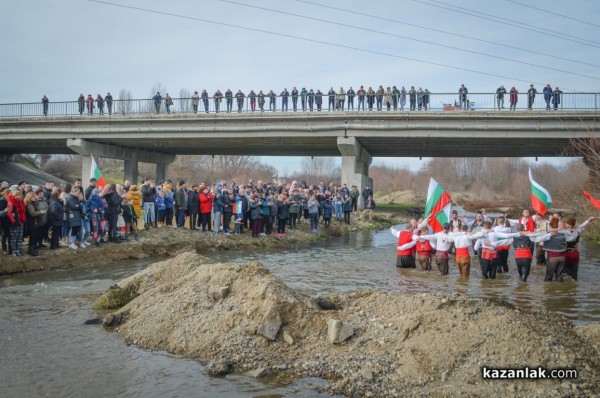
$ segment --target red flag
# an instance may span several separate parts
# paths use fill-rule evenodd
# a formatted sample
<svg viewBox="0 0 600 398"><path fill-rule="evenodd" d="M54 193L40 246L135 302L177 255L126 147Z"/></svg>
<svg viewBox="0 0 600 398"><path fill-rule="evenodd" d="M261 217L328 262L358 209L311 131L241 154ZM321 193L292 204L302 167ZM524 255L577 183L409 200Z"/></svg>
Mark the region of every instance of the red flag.
<svg viewBox="0 0 600 398"><path fill-rule="evenodd" d="M600 200L595 198L591 195L588 192L584 191L584 195L590 200L593 206L599 209L600 209Z"/></svg>

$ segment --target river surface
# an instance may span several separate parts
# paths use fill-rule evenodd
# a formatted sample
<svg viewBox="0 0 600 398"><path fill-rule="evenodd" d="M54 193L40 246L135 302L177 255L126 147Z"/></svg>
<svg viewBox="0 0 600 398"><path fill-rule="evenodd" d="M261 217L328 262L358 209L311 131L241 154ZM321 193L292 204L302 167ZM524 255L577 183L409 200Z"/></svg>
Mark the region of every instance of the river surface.
<svg viewBox="0 0 600 398"><path fill-rule="evenodd" d="M221 378L207 378L198 362L180 359L162 352L147 352L125 344L113 333L106 332L101 326L84 325L85 321L96 316L91 307L94 299L115 282L144 268L149 263L137 261L85 269L34 273L0 277L0 397L107 397L321 397L312 387L324 383L316 378L292 382L277 380L257 380L236 374ZM291 286L309 295L377 288L400 294L409 294L426 292L438 294L458 292L474 297L496 297L508 301L521 308L544 308L565 315L577 324L598 323L600 319L600 245L582 242L579 282L543 283L543 267L534 266L528 283L519 282L511 256L509 273L499 275L497 280L483 280L477 266L473 266L469 280L461 279L452 263L449 276L440 276L438 272L395 268L396 239L387 231L361 232L327 241L267 252L222 252L209 254L216 261L243 262L253 259L259 260Z"/></svg>

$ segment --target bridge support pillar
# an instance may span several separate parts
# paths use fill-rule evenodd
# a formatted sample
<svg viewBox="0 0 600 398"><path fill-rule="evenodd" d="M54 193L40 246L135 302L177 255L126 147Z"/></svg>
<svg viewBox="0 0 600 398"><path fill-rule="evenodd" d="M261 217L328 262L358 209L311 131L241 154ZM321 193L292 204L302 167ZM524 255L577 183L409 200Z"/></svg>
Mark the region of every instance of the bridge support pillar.
<svg viewBox="0 0 600 398"><path fill-rule="evenodd" d="M124 179L130 181L132 185L138 185L138 163L136 154L134 151L128 159L124 159Z"/></svg>
<svg viewBox="0 0 600 398"><path fill-rule="evenodd" d="M372 188L372 178L368 176L369 167L372 161L372 157L355 137L338 137L337 142L338 147L342 156L341 183L345 183L350 187L354 185L358 188L361 194L366 185ZM359 206L363 205L362 194L359 198Z"/></svg>
<svg viewBox="0 0 600 398"><path fill-rule="evenodd" d="M157 163L156 166L156 183L167 179L169 165L165 164Z"/></svg>
<svg viewBox="0 0 600 398"><path fill-rule="evenodd" d="M82 180L85 185L89 181L91 168L91 159L92 155L100 157L124 160L124 178L130 180L132 184L138 184L138 162L153 163L157 165L157 178L160 170L166 175L166 166L175 160L175 155L158 152L141 150L136 148L98 143L82 139L67 139L67 146L76 153L82 156Z"/></svg>
<svg viewBox="0 0 600 398"><path fill-rule="evenodd" d="M12 154L0 153L0 163L4 163L9 162L12 160Z"/></svg>

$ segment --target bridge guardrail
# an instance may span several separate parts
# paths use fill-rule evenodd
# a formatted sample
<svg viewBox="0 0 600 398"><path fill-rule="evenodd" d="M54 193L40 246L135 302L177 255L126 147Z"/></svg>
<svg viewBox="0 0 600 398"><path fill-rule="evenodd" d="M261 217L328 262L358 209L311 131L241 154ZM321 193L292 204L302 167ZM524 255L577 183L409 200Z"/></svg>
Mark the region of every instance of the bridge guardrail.
<svg viewBox="0 0 600 398"><path fill-rule="evenodd" d="M173 103L168 110L163 97L158 108L153 99L139 99L113 100L111 106L105 101L103 107L103 115L113 114L124 115L180 113L228 113L228 103L225 97L218 103L213 96L205 100L200 98L197 112L194 111L193 98L172 98ZM458 93L429 93L429 101L425 108L422 104L420 112L499 110L496 93L469 93L467 102L460 103ZM597 112L600 105L600 93L561 93L556 109L564 111L592 110ZM0 104L0 118L44 117L44 104L40 102L33 103L12 103ZM81 113L79 101L48 102L47 116L65 116L90 115L89 110L85 104ZM356 95L351 109L348 96L344 96L343 111L363 111L368 112L387 111L386 96L381 103L374 97L371 106L368 96L364 98L364 108ZM284 96L278 95L274 99L274 110L270 98L265 96L264 112L294 112L294 102L291 94L287 99L287 110L284 106L285 102ZM254 106L246 94L239 107L235 96L231 102L231 113L252 113L261 112L258 97ZM419 112L419 101L415 98L414 111L411 107L410 95L406 95L404 105L401 96L390 102L390 111L409 111ZM297 111L319 112L317 104L313 102L312 109L308 97L305 102L298 96L296 107ZM328 93L324 93L320 112L341 111L337 108L339 96L335 97L333 106L330 106ZM547 106L543 93L539 92L535 97L531 110L535 111L546 110ZM515 110L528 111L528 93L519 93ZM504 96L504 111L509 112L510 104L510 93ZM100 116L100 108L95 100L91 115ZM550 109L554 109L553 96L549 103Z"/></svg>

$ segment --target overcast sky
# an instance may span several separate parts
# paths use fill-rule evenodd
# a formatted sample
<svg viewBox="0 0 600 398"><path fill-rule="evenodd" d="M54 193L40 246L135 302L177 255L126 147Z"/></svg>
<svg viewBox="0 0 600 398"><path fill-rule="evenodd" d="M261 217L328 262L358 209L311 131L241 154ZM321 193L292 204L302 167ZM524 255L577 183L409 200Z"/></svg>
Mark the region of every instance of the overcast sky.
<svg viewBox="0 0 600 398"><path fill-rule="evenodd" d="M80 93L105 94L108 90L115 96L123 88L130 90L135 98L149 98L156 83L176 97L182 87L191 91L205 89L211 94L218 90L281 90L292 86L325 89L342 86L423 86L434 92L456 92L462 82L473 92L492 92L501 84L526 91L530 81L538 86L549 83L564 90L598 91L600 87L600 22L596 24L600 9L600 1L586 0L478 0L385 0L381 1L331 0L275 0L236 0L238 4L216 0L108 0L116 4L153 10L162 14L82 0L21 0L3 2L0 17L1 50L0 103L38 102L45 93L53 101L75 100ZM246 4L365 28L369 31L239 5ZM485 56L417 41L416 39L492 55ZM283 171L284 160L263 158ZM276 34L239 29L230 25L270 31ZM485 20L463 13L486 13ZM289 171L294 170L300 162L289 160ZM407 25L411 24L449 32L443 33ZM552 36L517 28L540 29ZM378 16L382 19L349 13L341 10ZM277 34L300 37L315 41L305 41ZM506 24L490 21L494 17L504 20ZM343 10L320 7L318 3ZM525 65L508 59L541 66ZM462 13L451 11L457 5ZM503 46L480 41L497 42ZM440 64L469 70L454 69Z"/></svg>

